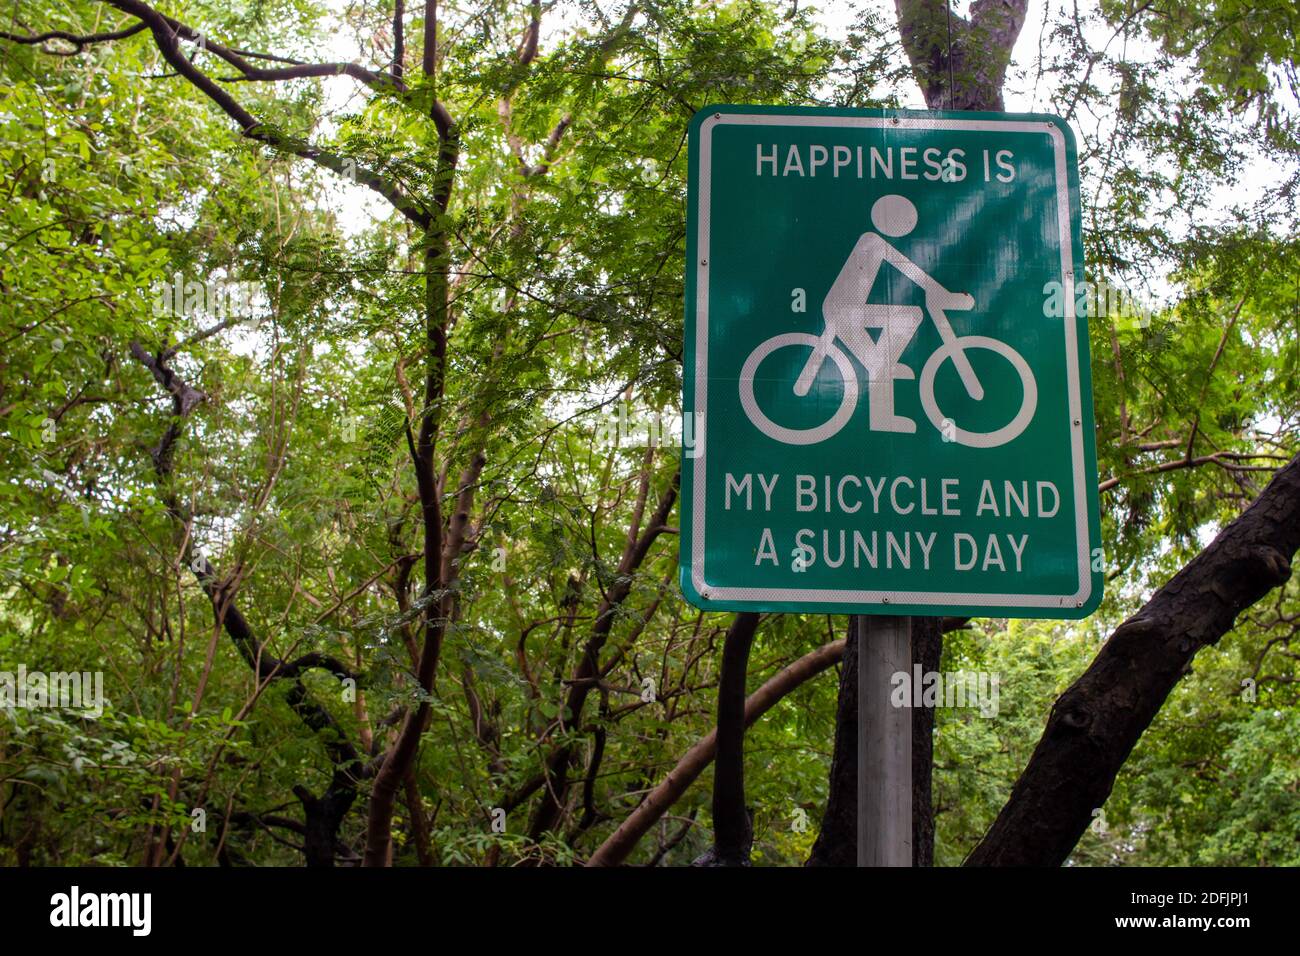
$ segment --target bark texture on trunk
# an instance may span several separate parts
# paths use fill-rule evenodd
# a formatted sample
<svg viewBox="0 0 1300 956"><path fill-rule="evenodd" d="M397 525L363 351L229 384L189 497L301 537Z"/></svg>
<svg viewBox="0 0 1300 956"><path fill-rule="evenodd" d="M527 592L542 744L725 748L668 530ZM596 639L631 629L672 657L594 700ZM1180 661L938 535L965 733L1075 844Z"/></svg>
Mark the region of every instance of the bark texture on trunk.
<svg viewBox="0 0 1300 956"><path fill-rule="evenodd" d="M895 0L900 33L916 81L923 91L930 109L1003 111L1002 88L1012 49L1024 25L1028 0L973 0L968 19L953 12L946 0Z"/></svg>
<svg viewBox="0 0 1300 956"><path fill-rule="evenodd" d="M746 807L744 783L745 688L749 656L759 621L758 613L744 612L736 615L725 638L718 691L715 770L713 796L714 845L694 862L693 866L749 866L753 839L752 816Z"/></svg>

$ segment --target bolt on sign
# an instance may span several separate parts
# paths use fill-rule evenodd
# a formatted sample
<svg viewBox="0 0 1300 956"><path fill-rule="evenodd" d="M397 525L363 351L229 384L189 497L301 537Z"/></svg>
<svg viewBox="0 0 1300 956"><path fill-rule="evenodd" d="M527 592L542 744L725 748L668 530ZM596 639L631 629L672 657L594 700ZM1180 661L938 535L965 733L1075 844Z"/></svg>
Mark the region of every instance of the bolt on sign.
<svg viewBox="0 0 1300 956"><path fill-rule="evenodd" d="M1076 292L1083 284L1076 149L1063 120L1047 115L716 106L698 112L691 125L685 339L681 585L691 602L708 609L1078 618L1093 612L1103 595L1087 319L1076 312Z"/></svg>

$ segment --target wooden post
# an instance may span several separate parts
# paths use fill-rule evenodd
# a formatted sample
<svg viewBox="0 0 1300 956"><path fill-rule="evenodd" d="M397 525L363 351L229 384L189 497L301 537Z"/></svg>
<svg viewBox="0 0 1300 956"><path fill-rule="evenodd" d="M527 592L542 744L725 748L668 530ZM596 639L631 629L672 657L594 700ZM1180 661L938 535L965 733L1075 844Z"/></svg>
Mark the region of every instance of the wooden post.
<svg viewBox="0 0 1300 956"><path fill-rule="evenodd" d="M912 674L911 619L906 617L855 615L850 620L858 643L858 866L912 866L912 715L910 707L891 706L892 677L897 673Z"/></svg>

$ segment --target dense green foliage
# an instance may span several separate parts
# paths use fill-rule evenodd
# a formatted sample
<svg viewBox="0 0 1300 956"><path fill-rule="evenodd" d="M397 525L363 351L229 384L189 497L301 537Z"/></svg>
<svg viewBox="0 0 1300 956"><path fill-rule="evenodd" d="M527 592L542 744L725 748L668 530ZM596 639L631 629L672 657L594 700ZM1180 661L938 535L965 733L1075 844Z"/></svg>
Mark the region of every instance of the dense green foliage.
<svg viewBox="0 0 1300 956"><path fill-rule="evenodd" d="M371 754L421 692L412 679L421 603L420 506L406 436L423 409L424 295L422 236L368 189L250 139L166 63L148 31L102 44L0 42L0 671L103 671L105 711L95 719L68 709L0 709L0 863L137 865L156 838L189 864L301 864L298 789L324 790L338 736ZM914 102L889 15L859 14L850 29L826 29L809 9L752 0L611 5L577 1L546 8L537 59L519 62L528 3L448 3L441 12L438 96L457 118L461 151L449 210L451 314L439 457L449 513L463 472L481 452L457 592L413 783L397 805L395 863L580 862L712 725L722 636L731 619L686 606L676 585L676 509L633 570L619 563L675 479L676 449L605 441L619 408L667 421L679 414L687 122L708 102L887 104ZM1053 699L1084 669L1103 637L1241 511L1300 445L1300 258L1296 237L1295 8L1289 4L1104 3L1090 13L1038 8L1041 53L1009 85L1079 128L1090 278L1142 291L1152 315L1094 315L1092 336L1108 598L1083 624L980 620L947 635L943 668L999 675L1000 710L940 709L935 747L936 864L957 865L992 821L1037 741ZM1293 642L1300 603L1294 584L1257 606L1218 647L1201 654L1133 755L1076 863L1283 865L1300 863L1300 642ZM347 77L224 84L263 124L390 175L418 197L438 189L438 140L419 63L420 9L407 13L408 93L364 87ZM755 862L798 865L807 857L824 806L835 718L835 670L804 683L753 726L746 740L747 798L755 810ZM186 2L161 7L228 46L320 61L329 42L383 71L393 52L390 5ZM261 680L220 626L190 564L203 554L270 654L287 661L315 651L347 664L357 690L319 667L297 681ZM788 615L764 620L751 659L749 688L845 631L844 618ZM632 855L633 862L687 863L709 844L708 770ZM20 0L11 32L87 34L130 26L131 18L102 3ZM604 596L629 573L633 584L599 653L601 679L575 728L556 727ZM578 755L562 825L539 841L527 833L543 760L565 742ZM136 342L206 397L184 419L164 475L153 461L174 418L172 400L130 350ZM340 829L340 860L352 861L364 842L366 784ZM324 732L306 725L291 696L304 691L334 718ZM188 50L216 78L233 75L209 52ZM183 295L158 303L179 275Z"/></svg>

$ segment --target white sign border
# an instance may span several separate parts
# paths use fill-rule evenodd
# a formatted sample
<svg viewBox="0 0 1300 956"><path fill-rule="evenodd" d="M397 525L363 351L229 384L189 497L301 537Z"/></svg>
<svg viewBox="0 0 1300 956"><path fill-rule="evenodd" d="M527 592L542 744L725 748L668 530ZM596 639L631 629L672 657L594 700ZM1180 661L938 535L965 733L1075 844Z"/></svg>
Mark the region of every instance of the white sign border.
<svg viewBox="0 0 1300 956"><path fill-rule="evenodd" d="M1058 233L1065 306L1064 324L1077 542L1081 544L1078 557L1079 590L1072 595L971 593L753 587L713 587L705 578L705 526L707 433L696 435L699 450L692 460L692 502L691 583L704 601L784 602L875 605L956 605L1025 608L1080 608L1087 602L1092 590L1087 493L1082 428L1082 408L1069 193L1064 132L1051 121L960 119L917 116L851 116L763 113L732 113L717 111L700 125L697 206L697 242L693 266L696 278L694 411L699 422L708 423L708 274L713 130L720 125L846 127L921 130L958 130L1048 134L1053 142L1057 190Z"/></svg>

